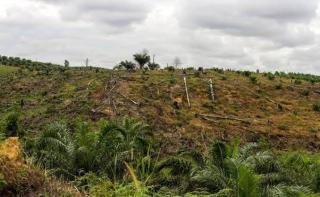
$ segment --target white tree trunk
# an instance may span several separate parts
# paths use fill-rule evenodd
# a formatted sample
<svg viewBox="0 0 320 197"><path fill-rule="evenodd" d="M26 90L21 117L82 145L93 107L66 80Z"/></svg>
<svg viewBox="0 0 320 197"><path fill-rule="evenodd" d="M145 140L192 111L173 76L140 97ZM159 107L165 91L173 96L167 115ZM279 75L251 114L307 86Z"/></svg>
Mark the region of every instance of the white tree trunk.
<svg viewBox="0 0 320 197"><path fill-rule="evenodd" d="M186 79L186 77L184 77L184 82L186 94L187 98L188 106L191 107L189 96L188 91Z"/></svg>

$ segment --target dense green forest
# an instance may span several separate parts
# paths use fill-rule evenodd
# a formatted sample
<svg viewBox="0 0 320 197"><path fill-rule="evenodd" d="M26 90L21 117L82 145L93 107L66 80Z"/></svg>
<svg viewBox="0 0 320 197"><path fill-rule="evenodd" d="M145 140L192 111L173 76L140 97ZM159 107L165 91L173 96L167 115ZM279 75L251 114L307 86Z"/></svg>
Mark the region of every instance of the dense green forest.
<svg viewBox="0 0 320 197"><path fill-rule="evenodd" d="M93 67L69 67L69 62L63 66L4 56L0 57L0 72L2 91L0 95L0 192L1 196L169 196L238 197L311 197L320 195L320 156L318 152L317 135L319 131L318 122L320 107L319 100L319 76L298 73L237 71L214 68L210 69L198 68L178 69L173 66L162 69L145 54L135 54L134 59L138 62L123 61L112 70ZM181 78L188 76L188 81L191 105L186 98L185 91ZM203 87L203 81L208 78L213 79L215 98L212 98L210 86ZM15 137L19 139L13 151L11 141ZM291 103L282 101L286 94L292 99ZM234 79L238 80L237 86L228 86ZM245 106L233 104L237 100L243 101ZM14 151L20 151L19 156L12 156ZM174 93L181 95L181 102L178 96L169 96ZM246 86L246 91L238 90L241 86ZM268 116L263 114L265 110L271 111ZM236 96L228 99L228 93ZM268 126L271 130L260 131ZM281 118L289 121L281 123ZM173 93L166 93L169 88ZM259 105L265 107L258 110Z"/></svg>

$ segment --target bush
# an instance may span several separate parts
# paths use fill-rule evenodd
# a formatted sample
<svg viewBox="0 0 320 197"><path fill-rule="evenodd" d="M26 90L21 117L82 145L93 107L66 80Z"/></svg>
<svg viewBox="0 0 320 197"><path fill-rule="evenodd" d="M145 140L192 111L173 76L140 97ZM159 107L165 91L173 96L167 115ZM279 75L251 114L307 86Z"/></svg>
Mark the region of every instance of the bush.
<svg viewBox="0 0 320 197"><path fill-rule="evenodd" d="M217 106L211 103L205 102L207 103L203 103L202 106L203 107L207 109L211 112L213 112L217 110Z"/></svg>
<svg viewBox="0 0 320 197"><path fill-rule="evenodd" d="M201 72L205 71L204 70L203 67L198 67L198 71Z"/></svg>
<svg viewBox="0 0 320 197"><path fill-rule="evenodd" d="M313 110L317 112L320 112L320 102L313 105Z"/></svg>
<svg viewBox="0 0 320 197"><path fill-rule="evenodd" d="M297 78L294 82L295 85L298 85L302 84L302 81L298 79Z"/></svg>
<svg viewBox="0 0 320 197"><path fill-rule="evenodd" d="M258 83L257 82L257 77L255 75L251 75L250 77L250 81L254 84Z"/></svg>
<svg viewBox="0 0 320 197"><path fill-rule="evenodd" d="M20 115L19 113L15 112L10 112L6 117L4 121L4 130L7 137L18 136L19 134L19 128L18 123Z"/></svg>
<svg viewBox="0 0 320 197"><path fill-rule="evenodd" d="M5 188L7 184L5 180L4 176L1 172L0 174L0 191L1 191Z"/></svg>
<svg viewBox="0 0 320 197"><path fill-rule="evenodd" d="M148 64L148 68L151 70L158 70L160 67L160 65L156 63L153 63L149 62Z"/></svg>
<svg viewBox="0 0 320 197"><path fill-rule="evenodd" d="M285 131L289 129L288 125L282 124L280 125L278 125L278 129L283 130Z"/></svg>
<svg viewBox="0 0 320 197"><path fill-rule="evenodd" d="M197 71L194 73L195 78L196 77L200 77L201 76L201 72Z"/></svg>
<svg viewBox="0 0 320 197"><path fill-rule="evenodd" d="M282 89L282 84L277 84L275 87L275 89L279 90Z"/></svg>
<svg viewBox="0 0 320 197"><path fill-rule="evenodd" d="M306 89L304 90L300 93L302 96L309 96L310 94L310 90L308 89Z"/></svg>
<svg viewBox="0 0 320 197"><path fill-rule="evenodd" d="M175 70L176 69L172 66L168 66L167 68L166 66L166 70L171 71L169 72L174 72Z"/></svg>
<svg viewBox="0 0 320 197"><path fill-rule="evenodd" d="M274 80L275 78L275 77L272 73L268 73L267 76L269 80Z"/></svg>
<svg viewBox="0 0 320 197"><path fill-rule="evenodd" d="M251 72L249 71L243 71L242 74L247 77L250 77L251 76Z"/></svg>

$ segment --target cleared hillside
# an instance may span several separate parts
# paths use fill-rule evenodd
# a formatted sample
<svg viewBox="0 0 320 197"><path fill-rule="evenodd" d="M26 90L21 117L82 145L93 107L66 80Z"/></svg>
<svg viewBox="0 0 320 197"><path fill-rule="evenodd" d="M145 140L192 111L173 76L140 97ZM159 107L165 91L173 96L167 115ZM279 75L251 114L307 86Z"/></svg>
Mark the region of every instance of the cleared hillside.
<svg viewBox="0 0 320 197"><path fill-rule="evenodd" d="M185 146L202 148L211 141L212 137L227 140L238 138L243 142L265 142L275 148L283 150L293 148L301 148L316 151L320 149L320 113L313 109L319 101L320 83L305 80L293 79L284 74L272 75L264 73L256 73L228 71L217 69L206 70L202 72L189 69L185 71L180 70L172 71L164 70L143 72L139 71L134 72L118 71L94 68L64 68L48 70L42 68L35 69L7 66L0 66L0 116L4 117L8 112L17 111L21 113L20 123L27 136L32 136L40 131L43 126L55 120L67 119L72 120L79 118L89 119L97 125L100 119L106 119L128 115L135 117L148 123L160 142L164 152L175 152L178 147ZM191 106L188 106L183 77L186 77ZM210 78L213 82L215 101L211 99L209 84Z"/></svg>

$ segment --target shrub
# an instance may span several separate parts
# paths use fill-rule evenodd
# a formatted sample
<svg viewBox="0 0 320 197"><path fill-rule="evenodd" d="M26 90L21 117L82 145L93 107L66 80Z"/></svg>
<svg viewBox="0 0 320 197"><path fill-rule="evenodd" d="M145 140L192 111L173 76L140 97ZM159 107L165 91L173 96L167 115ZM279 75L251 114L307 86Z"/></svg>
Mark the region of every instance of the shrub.
<svg viewBox="0 0 320 197"><path fill-rule="evenodd" d="M197 71L194 73L195 78L196 77L200 77L201 76L201 72Z"/></svg>
<svg viewBox="0 0 320 197"><path fill-rule="evenodd" d="M320 101L319 103L313 104L313 110L317 112L320 112Z"/></svg>
<svg viewBox="0 0 320 197"><path fill-rule="evenodd" d="M278 124L278 129L283 130L287 130L290 128L288 126L284 124L280 124L279 126Z"/></svg>
<svg viewBox="0 0 320 197"><path fill-rule="evenodd" d="M213 103L211 103L205 102L207 103L203 103L202 106L203 107L207 109L211 112L213 112L217 110L217 106L212 104Z"/></svg>
<svg viewBox="0 0 320 197"><path fill-rule="evenodd" d="M148 68L151 70L158 70L160 67L160 65L156 63L153 63L149 62L148 64Z"/></svg>
<svg viewBox="0 0 320 197"><path fill-rule="evenodd" d="M4 139L5 138L5 134L1 129L0 131L0 140Z"/></svg>
<svg viewBox="0 0 320 197"><path fill-rule="evenodd" d="M318 133L319 131L319 129L317 128L311 128L310 127L309 132L314 133Z"/></svg>
<svg viewBox="0 0 320 197"><path fill-rule="evenodd" d="M275 89L279 90L282 89L282 84L277 84L275 87Z"/></svg>
<svg viewBox="0 0 320 197"><path fill-rule="evenodd" d="M257 82L257 77L255 75L251 75L250 77L250 81L254 84L258 83Z"/></svg>
<svg viewBox="0 0 320 197"><path fill-rule="evenodd" d="M275 78L275 77L272 73L268 73L267 76L269 80L274 80Z"/></svg>
<svg viewBox="0 0 320 197"><path fill-rule="evenodd" d="M306 89L304 90L300 93L302 96L309 96L310 94L310 90L308 89Z"/></svg>
<svg viewBox="0 0 320 197"><path fill-rule="evenodd" d="M18 123L20 114L16 112L10 112L6 117L4 121L4 130L7 137L16 136L20 135L19 134L19 128Z"/></svg>
<svg viewBox="0 0 320 197"><path fill-rule="evenodd" d="M1 172L0 174L0 191L1 191L5 188L7 184L5 180L4 176Z"/></svg>
<svg viewBox="0 0 320 197"><path fill-rule="evenodd" d="M198 71L201 72L205 71L204 70L203 67L198 67Z"/></svg>
<svg viewBox="0 0 320 197"><path fill-rule="evenodd" d="M166 66L166 70L168 70L170 72L174 72L175 70L176 69L172 66L168 66L167 68Z"/></svg>
<svg viewBox="0 0 320 197"><path fill-rule="evenodd" d="M178 81L174 78L171 78L169 81L170 84L176 84L177 82Z"/></svg>
<svg viewBox="0 0 320 197"><path fill-rule="evenodd" d="M294 82L295 85L298 85L302 84L302 81L298 79L297 78Z"/></svg>
<svg viewBox="0 0 320 197"><path fill-rule="evenodd" d="M247 77L251 76L251 72L249 71L243 71L242 74Z"/></svg>

